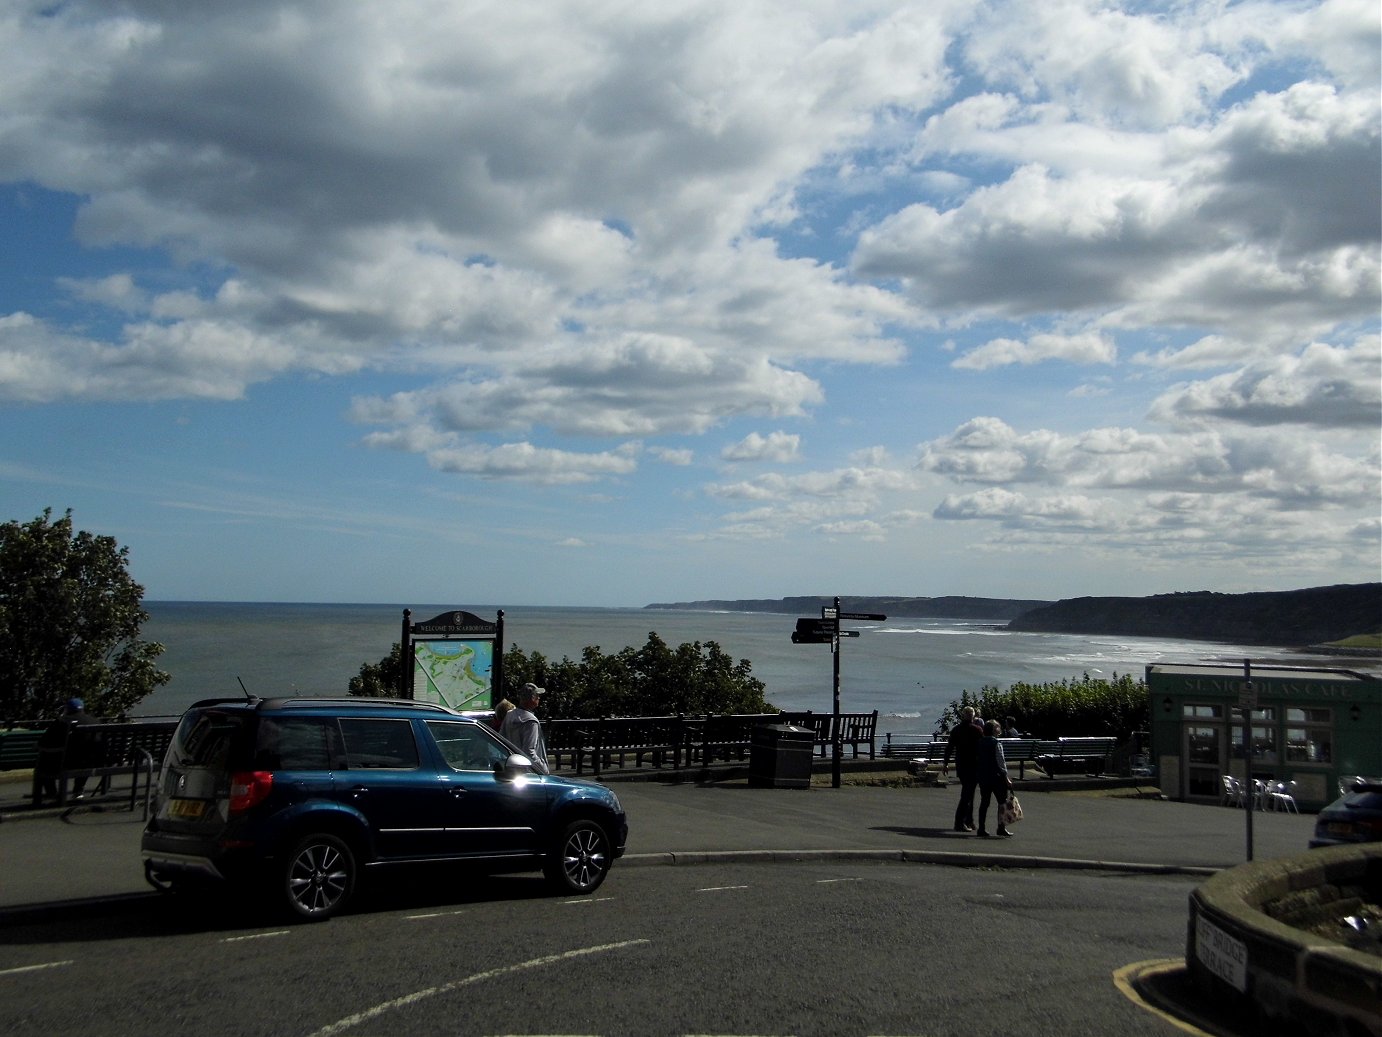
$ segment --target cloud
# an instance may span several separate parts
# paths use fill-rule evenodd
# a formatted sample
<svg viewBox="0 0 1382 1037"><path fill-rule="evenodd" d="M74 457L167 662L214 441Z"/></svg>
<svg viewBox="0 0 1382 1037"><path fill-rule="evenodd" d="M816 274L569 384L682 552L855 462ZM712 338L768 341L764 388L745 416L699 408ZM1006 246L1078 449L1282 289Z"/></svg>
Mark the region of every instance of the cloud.
<svg viewBox="0 0 1382 1037"><path fill-rule="evenodd" d="M1310 344L1299 356L1273 357L1203 381L1177 387L1155 400L1150 415L1154 420L1175 424L1220 419L1262 428L1289 424L1327 428L1353 428L1376 431L1382 422L1382 345L1377 336L1366 336L1350 347L1337 348L1323 343Z"/></svg>
<svg viewBox="0 0 1382 1037"><path fill-rule="evenodd" d="M995 339L963 354L951 364L956 369L981 370L1016 364L1024 366L1054 360L1076 363L1112 364L1116 358L1116 346L1097 331L1073 335L1037 334L1025 341L1009 339Z"/></svg>
<svg viewBox="0 0 1382 1037"><path fill-rule="evenodd" d="M1046 429L1021 434L996 418L977 418L946 436L922 445L918 468L964 483L1045 487L1241 495L1260 499L1281 510L1334 506L1360 506L1378 493L1379 475L1370 458L1351 455L1320 440L1305 440L1278 430L1209 431L1149 435L1132 429L1109 427L1066 436ZM942 517L955 517L957 505L953 500Z"/></svg>
<svg viewBox="0 0 1382 1037"><path fill-rule="evenodd" d="M434 449L428 455L429 463L439 470L474 475L486 480L519 481L547 485L576 484L631 474L637 467L635 450L631 448L595 453L582 453L542 447L524 442L503 444L492 448L479 445L468 445Z"/></svg>
<svg viewBox="0 0 1382 1037"><path fill-rule="evenodd" d="M751 433L737 443L725 447L720 453L723 460L738 462L749 462L765 461L779 463L787 463L797 458L800 445L800 435L777 431L764 436L756 432Z"/></svg>

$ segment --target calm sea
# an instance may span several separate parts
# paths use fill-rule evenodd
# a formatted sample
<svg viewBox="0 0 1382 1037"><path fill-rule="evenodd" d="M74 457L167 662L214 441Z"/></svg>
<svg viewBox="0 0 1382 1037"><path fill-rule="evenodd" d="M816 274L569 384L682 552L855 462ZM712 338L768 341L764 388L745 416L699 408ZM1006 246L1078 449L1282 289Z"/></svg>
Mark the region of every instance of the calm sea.
<svg viewBox="0 0 1382 1037"><path fill-rule="evenodd" d="M862 636L841 640L841 710L880 712L879 732L930 735L943 709L964 690L977 691L984 686L1130 673L1140 678L1146 664L1260 657L1280 652L1263 647L1125 637L1016 633L990 623L902 618L878 623L845 622ZM176 715L198 698L241 694L241 684L254 695L342 695L363 662L377 663L401 637L402 605L148 602L144 637L166 645L159 664L173 679L135 708L139 716ZM748 659L754 674L767 685L766 698L781 710L832 710L833 670L829 645L792 645L793 615L663 610L505 607L505 644L552 659L579 658L585 646L598 646L607 654L643 645L652 631L669 644L714 641L735 660ZM461 605L413 606L415 623L459 607L493 622L496 608Z"/></svg>

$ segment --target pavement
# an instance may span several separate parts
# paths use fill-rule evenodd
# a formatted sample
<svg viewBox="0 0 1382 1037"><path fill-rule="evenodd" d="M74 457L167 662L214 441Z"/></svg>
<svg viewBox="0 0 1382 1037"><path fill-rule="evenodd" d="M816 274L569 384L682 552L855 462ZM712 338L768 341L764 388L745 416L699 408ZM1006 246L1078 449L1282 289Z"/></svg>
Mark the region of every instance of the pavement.
<svg viewBox="0 0 1382 1037"><path fill-rule="evenodd" d="M1016 783L1025 816L1010 839L983 838L951 829L958 788L910 785L901 761L863 761L843 774L841 788L831 788L829 769L817 772L810 788L751 787L743 768L723 768L706 781L673 781L668 773L645 768L607 771L603 781L616 790L627 812L630 830L626 856L616 867L736 861L873 858L968 866L1049 867L1205 875L1242 863L1247 859L1247 822L1242 809L1164 801L1152 789L1034 777ZM97 801L85 800L64 810L30 807L26 775L0 773L0 922L41 911L150 894L138 856L143 804L130 811L128 794ZM1262 860L1305 852L1315 816L1257 811L1253 816L1253 859Z"/></svg>

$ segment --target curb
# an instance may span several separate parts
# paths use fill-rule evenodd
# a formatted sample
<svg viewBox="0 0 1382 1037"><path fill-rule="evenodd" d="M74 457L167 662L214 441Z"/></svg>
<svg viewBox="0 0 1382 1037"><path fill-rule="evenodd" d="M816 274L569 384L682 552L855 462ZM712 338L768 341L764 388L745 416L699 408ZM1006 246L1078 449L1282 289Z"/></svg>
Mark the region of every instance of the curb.
<svg viewBox="0 0 1382 1037"><path fill-rule="evenodd" d="M1041 857L1016 854L968 853L954 851L829 849L823 850L670 851L626 855L619 860L619 866L692 865L746 863L795 863L825 861L873 861L929 864L946 866L1009 869L1033 869L1096 870L1134 874L1169 874L1205 877L1217 875L1221 869L1198 866Z"/></svg>

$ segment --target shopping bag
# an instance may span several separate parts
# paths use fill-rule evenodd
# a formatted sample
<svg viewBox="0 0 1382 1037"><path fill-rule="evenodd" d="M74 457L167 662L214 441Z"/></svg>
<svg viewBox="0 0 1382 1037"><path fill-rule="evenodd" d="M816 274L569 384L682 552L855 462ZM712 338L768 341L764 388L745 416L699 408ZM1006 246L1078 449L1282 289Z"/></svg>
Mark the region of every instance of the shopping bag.
<svg viewBox="0 0 1382 1037"><path fill-rule="evenodd" d="M999 823L1005 827L1010 826L1023 818L1023 812L1020 804L1015 794L1010 794L999 809Z"/></svg>

